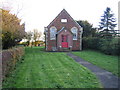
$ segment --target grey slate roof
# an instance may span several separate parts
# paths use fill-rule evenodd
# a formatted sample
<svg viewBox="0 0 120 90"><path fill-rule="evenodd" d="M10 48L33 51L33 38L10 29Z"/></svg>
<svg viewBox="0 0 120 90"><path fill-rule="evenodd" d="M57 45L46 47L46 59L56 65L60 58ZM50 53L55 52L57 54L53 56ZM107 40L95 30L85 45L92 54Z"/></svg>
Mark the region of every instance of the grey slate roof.
<svg viewBox="0 0 120 90"><path fill-rule="evenodd" d="M58 34L66 28L64 27L62 27L61 30L60 30L55 34Z"/></svg>

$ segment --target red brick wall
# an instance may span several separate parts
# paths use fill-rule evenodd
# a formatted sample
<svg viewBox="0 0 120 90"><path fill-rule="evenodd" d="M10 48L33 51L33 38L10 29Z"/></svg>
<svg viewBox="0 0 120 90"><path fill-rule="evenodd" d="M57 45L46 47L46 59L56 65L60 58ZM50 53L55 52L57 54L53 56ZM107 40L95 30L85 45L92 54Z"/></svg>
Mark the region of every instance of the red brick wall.
<svg viewBox="0 0 120 90"><path fill-rule="evenodd" d="M58 14L58 17L54 19L54 20L49 26L48 24L48 28L49 30L51 26L55 26L56 27L58 31L63 27L64 27L68 30L72 30L70 29L75 26L75 27L79 28L78 24L77 26L76 23L68 16L70 15L66 14L67 13L63 11L59 16ZM61 19L67 19L67 23L61 23Z"/></svg>
<svg viewBox="0 0 120 90"><path fill-rule="evenodd" d="M71 32L67 31L65 32L66 29L62 31L62 33L61 31L57 37L57 41L58 39L57 43L57 47L62 46L61 44L62 42L62 37L61 39L62 35L67 35L68 43L68 47L72 46L73 45L72 34Z"/></svg>
<svg viewBox="0 0 120 90"><path fill-rule="evenodd" d="M47 26L48 30L48 34L47 41L48 39L47 45L48 49L46 50L50 51L53 49L50 47L56 47L60 45L60 42L57 43L59 44L55 43L58 41L54 40L50 40L50 34L49 30L50 32L50 27L55 26L57 29L57 31L61 30L63 26L64 28L65 26L65 29L70 31L71 33L71 28L73 27L77 27L78 29L78 36L77 34L78 39L77 40L73 40L73 42L71 37L69 40L71 39L71 41L69 44L71 45L70 43L73 43L72 51L73 50L80 50L80 29L79 25L77 25L75 21L70 17L72 16L69 16L68 12L67 14L65 10L63 10L51 23ZM67 19L67 23L63 23L62 24L61 19ZM60 39L59 37L58 39Z"/></svg>
<svg viewBox="0 0 120 90"><path fill-rule="evenodd" d="M47 47L47 51L52 51L52 47L56 47L57 45L56 44L56 40L48 40L47 44L48 42Z"/></svg>

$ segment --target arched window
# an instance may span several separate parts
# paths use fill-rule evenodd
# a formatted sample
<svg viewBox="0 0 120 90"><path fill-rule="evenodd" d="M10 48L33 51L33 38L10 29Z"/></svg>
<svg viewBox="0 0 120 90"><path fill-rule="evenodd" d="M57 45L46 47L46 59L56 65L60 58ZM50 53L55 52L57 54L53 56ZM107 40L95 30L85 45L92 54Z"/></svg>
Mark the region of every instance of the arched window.
<svg viewBox="0 0 120 90"><path fill-rule="evenodd" d="M56 27L51 27L50 30L50 40L55 40L56 38L56 31L57 31Z"/></svg>
<svg viewBox="0 0 120 90"><path fill-rule="evenodd" d="M73 40L77 40L77 31L78 31L77 27L73 27L72 29L71 27L71 31L73 34Z"/></svg>

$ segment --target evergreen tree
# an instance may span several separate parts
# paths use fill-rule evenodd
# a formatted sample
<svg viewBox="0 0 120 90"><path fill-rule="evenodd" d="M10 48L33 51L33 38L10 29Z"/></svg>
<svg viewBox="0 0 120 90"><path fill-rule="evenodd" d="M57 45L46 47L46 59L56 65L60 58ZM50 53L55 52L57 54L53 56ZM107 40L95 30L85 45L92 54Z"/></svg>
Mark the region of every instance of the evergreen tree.
<svg viewBox="0 0 120 90"><path fill-rule="evenodd" d="M100 17L102 17L101 20L99 27L100 30L103 30L100 32L103 32L107 34L111 32L115 32L114 29L115 28L117 24L115 23L116 21L116 17L115 19L114 15L109 7L108 6L104 12L103 16Z"/></svg>

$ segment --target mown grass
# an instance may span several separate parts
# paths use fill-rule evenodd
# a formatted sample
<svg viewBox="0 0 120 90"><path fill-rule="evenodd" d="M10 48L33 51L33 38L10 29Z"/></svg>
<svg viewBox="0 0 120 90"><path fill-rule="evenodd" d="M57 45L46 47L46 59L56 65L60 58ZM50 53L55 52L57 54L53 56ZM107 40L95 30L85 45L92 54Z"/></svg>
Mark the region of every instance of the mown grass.
<svg viewBox="0 0 120 90"><path fill-rule="evenodd" d="M120 76L119 72L118 71L118 56L116 56L106 55L102 53L97 51L88 50L84 50L80 52L71 52L74 54L81 57L83 59L92 63L93 64L102 68L109 71L118 76Z"/></svg>
<svg viewBox="0 0 120 90"><path fill-rule="evenodd" d="M20 62L19 62L16 68L12 73L3 83L3 88L97 88L102 87L95 75L93 74L87 69L73 60L73 59L67 56L66 53L62 52L45 52L44 53L43 48L39 48L35 47L33 48L26 48L25 51L26 52L24 58L25 59Z"/></svg>

